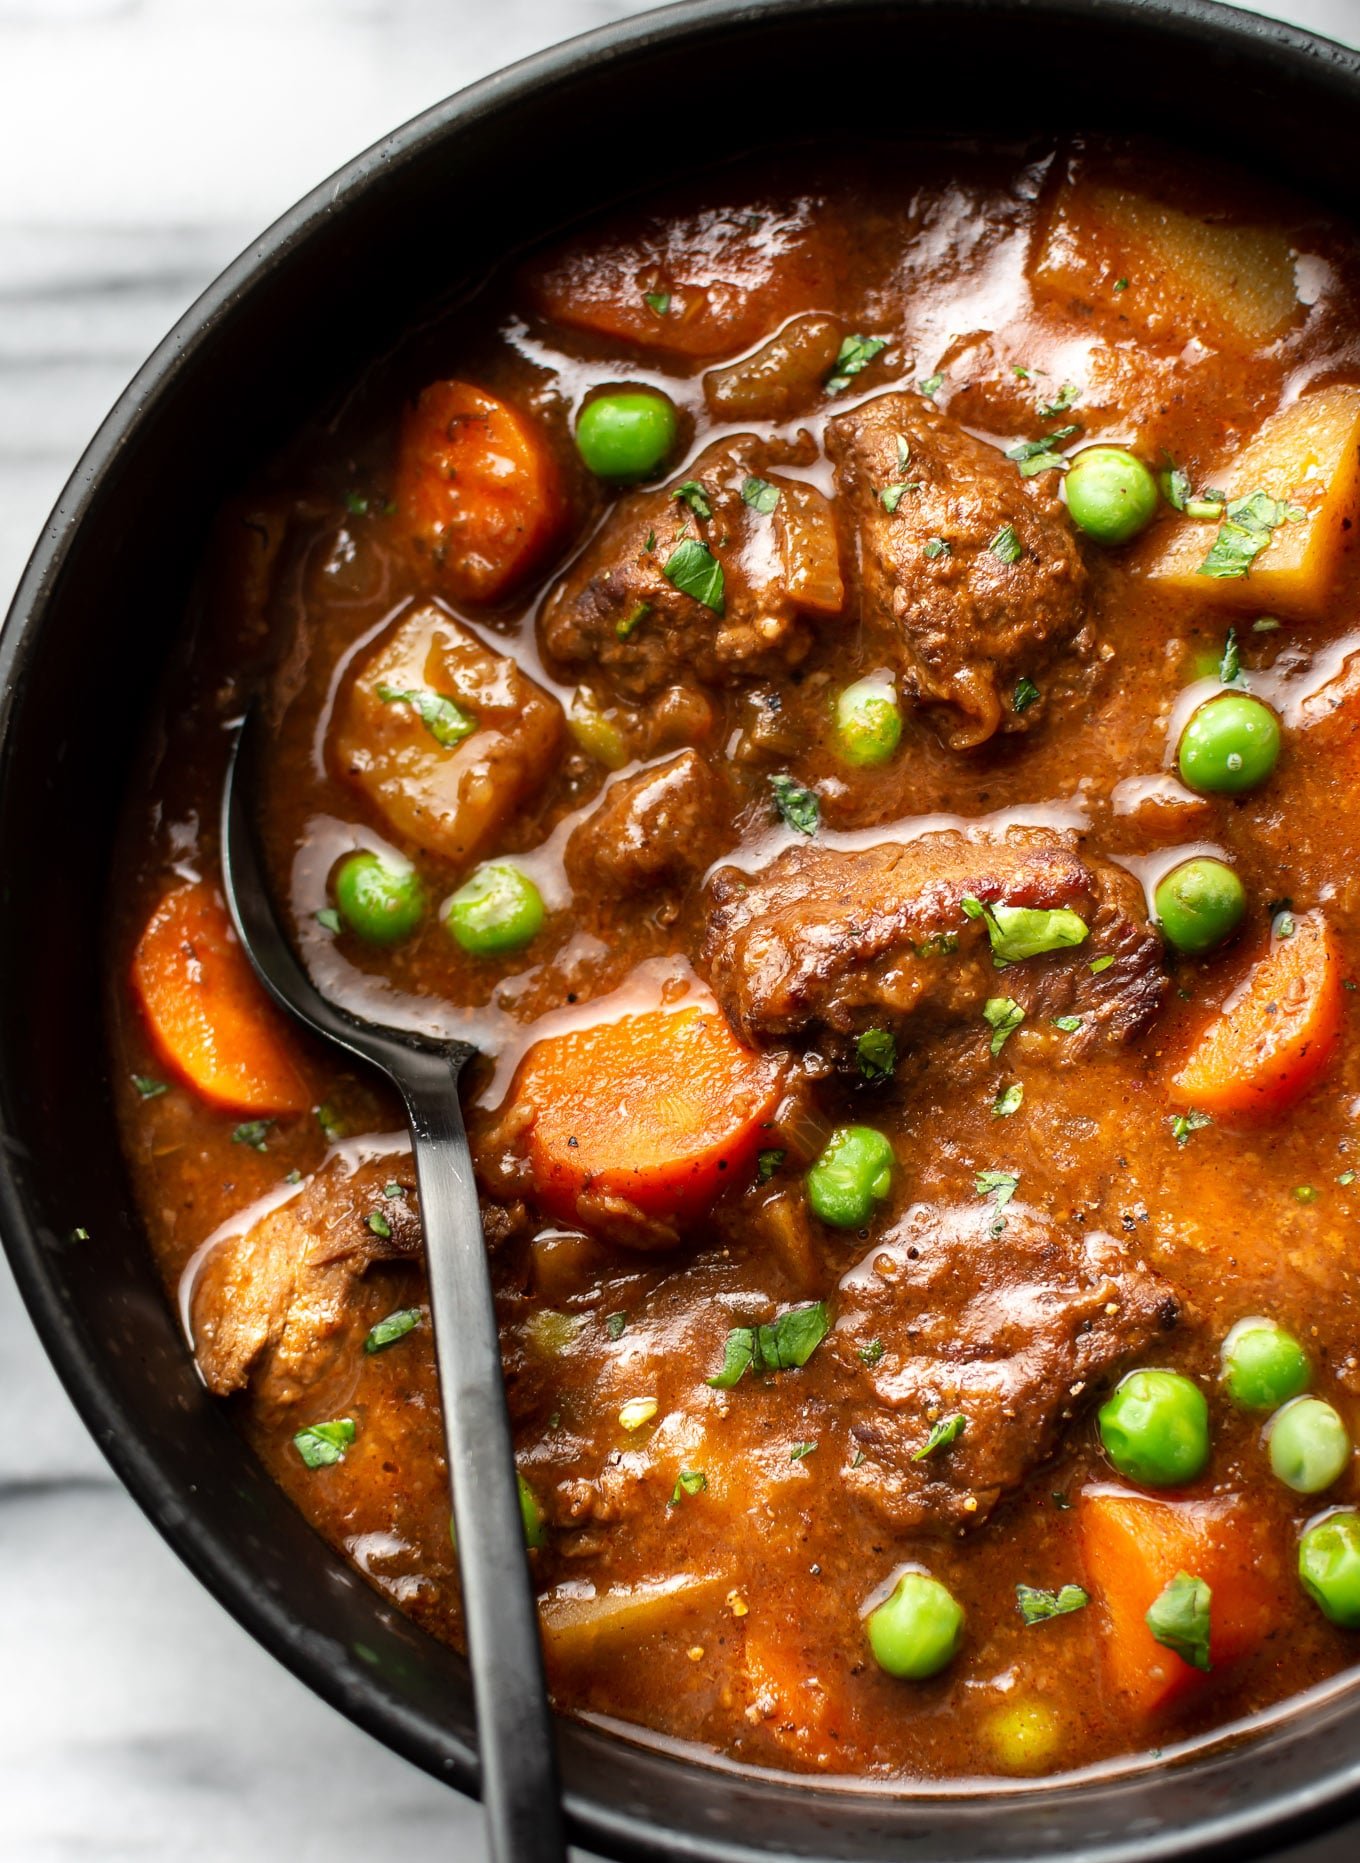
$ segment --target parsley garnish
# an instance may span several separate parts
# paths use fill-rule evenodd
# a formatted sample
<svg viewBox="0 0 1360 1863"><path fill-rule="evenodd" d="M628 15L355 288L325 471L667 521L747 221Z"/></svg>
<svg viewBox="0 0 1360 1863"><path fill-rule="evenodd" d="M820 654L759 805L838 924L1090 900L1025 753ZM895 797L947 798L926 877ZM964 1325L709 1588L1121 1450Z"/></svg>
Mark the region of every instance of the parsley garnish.
<svg viewBox="0 0 1360 1863"><path fill-rule="evenodd" d="M1115 958L1113 954L1105 954L1091 961L1089 968L1092 975L1100 974L1114 964Z"/></svg>
<svg viewBox="0 0 1360 1863"><path fill-rule="evenodd" d="M984 1171L977 1174L974 1181L975 1192L978 1196L992 1199L996 1213L990 1226L990 1234L995 1237L1003 1231L1006 1225L1003 1212L1013 1198L1019 1183L1018 1174L1002 1171Z"/></svg>
<svg viewBox="0 0 1360 1863"><path fill-rule="evenodd" d="M988 547L1003 563L1013 564L1025 554L1024 547L1020 540L1013 524L1007 523L992 538Z"/></svg>
<svg viewBox="0 0 1360 1863"><path fill-rule="evenodd" d="M769 1148L757 1152L757 1184L765 1184L771 1180L784 1161L786 1154L783 1149Z"/></svg>
<svg viewBox="0 0 1360 1863"><path fill-rule="evenodd" d="M1024 1088L1022 1083L1016 1082L1010 1085L995 1099L992 1109L993 1117L1009 1117L1019 1110L1024 1098Z"/></svg>
<svg viewBox="0 0 1360 1863"><path fill-rule="evenodd" d="M702 1470L690 1470L682 1468L675 1484L669 1506L678 1506L686 1495L692 1496L704 1491L707 1486L706 1473Z"/></svg>
<svg viewBox="0 0 1360 1863"><path fill-rule="evenodd" d="M1074 405L1079 400L1080 390L1076 384L1065 383L1058 390L1052 401L1038 406L1037 411L1040 419L1050 419L1055 418Z"/></svg>
<svg viewBox="0 0 1360 1863"><path fill-rule="evenodd" d="M1193 1133L1209 1126L1213 1123L1212 1116L1191 1108L1186 1113L1175 1116L1171 1121L1171 1132L1178 1146L1184 1147Z"/></svg>
<svg viewBox="0 0 1360 1863"><path fill-rule="evenodd" d="M937 372L919 381L917 385L918 393L928 400L932 400L943 385L945 378L943 372Z"/></svg>
<svg viewBox="0 0 1360 1863"><path fill-rule="evenodd" d="M843 339L832 371L824 384L827 395L836 395L844 391L853 377L859 373L886 348L886 340L852 333Z"/></svg>
<svg viewBox="0 0 1360 1863"><path fill-rule="evenodd" d="M169 1091L166 1083L149 1076L132 1074L131 1080L141 1099L149 1101Z"/></svg>
<svg viewBox="0 0 1360 1863"><path fill-rule="evenodd" d="M993 1029L989 1051L994 1056L999 1054L1006 1041L1024 1021L1025 1013L1021 1005L1010 998L987 999L983 1009L983 1020Z"/></svg>
<svg viewBox="0 0 1360 1863"><path fill-rule="evenodd" d="M809 836L815 835L820 823L820 805L814 792L800 784L787 774L780 773L769 776L768 780L778 814L785 823L799 833Z"/></svg>
<svg viewBox="0 0 1360 1863"><path fill-rule="evenodd" d="M1082 1018L1075 1015L1064 1015L1053 1019L1053 1026L1065 1033L1074 1033L1082 1027Z"/></svg>
<svg viewBox="0 0 1360 1863"><path fill-rule="evenodd" d="M706 544L692 538L685 538L677 546L664 565L663 573L676 589L698 601L721 617L725 612L723 569Z"/></svg>
<svg viewBox="0 0 1360 1863"><path fill-rule="evenodd" d="M354 1443L357 1428L351 1418L342 1418L323 1422L305 1428L293 1436L293 1443L305 1465L310 1469L316 1469L343 1461L347 1447Z"/></svg>
<svg viewBox="0 0 1360 1863"><path fill-rule="evenodd" d="M1172 464L1159 476L1160 487L1168 503L1178 512L1184 512L1192 494L1192 484L1188 474L1181 468Z"/></svg>
<svg viewBox="0 0 1360 1863"><path fill-rule="evenodd" d="M384 684L377 686L377 696L385 704L409 704L438 744L446 748L454 747L476 729L476 723L451 698L427 688L404 690Z"/></svg>
<svg viewBox="0 0 1360 1863"><path fill-rule="evenodd" d="M345 1128L329 1102L324 1102L315 1109L315 1115L323 1135L329 1143L335 1143L345 1136Z"/></svg>
<svg viewBox="0 0 1360 1863"><path fill-rule="evenodd" d="M644 292L644 301L657 317L664 317L669 311L671 303L671 296L669 292L664 291Z"/></svg>
<svg viewBox="0 0 1360 1863"><path fill-rule="evenodd" d="M960 1413L934 1423L924 1444L912 1454L911 1460L918 1462L926 1459L950 1445L960 1437L966 1429L967 1419Z"/></svg>
<svg viewBox="0 0 1360 1863"><path fill-rule="evenodd" d="M985 921L996 967L1001 968L1034 956L1078 945L1088 937L1090 931L1084 920L1071 909L1039 909L998 905L991 908L970 895L960 901L966 917Z"/></svg>
<svg viewBox="0 0 1360 1863"><path fill-rule="evenodd" d="M933 560L952 555L952 544L947 540L940 537L931 537L923 547L923 553L928 560Z"/></svg>
<svg viewBox="0 0 1360 1863"><path fill-rule="evenodd" d="M1018 716L1041 697L1039 687L1027 676L1022 675L1017 682L1013 697L1013 710Z"/></svg>
<svg viewBox="0 0 1360 1863"><path fill-rule="evenodd" d="M685 481L671 493L672 498L686 504L698 519L706 521L712 518L712 506L705 489L700 482L690 479Z"/></svg>
<svg viewBox="0 0 1360 1863"><path fill-rule="evenodd" d="M1019 443L1005 450L1005 457L1018 465L1022 478L1029 478L1049 469L1067 470L1069 461L1055 450L1057 443L1082 433L1080 424L1070 424L1053 430L1048 434L1035 440Z"/></svg>
<svg viewBox="0 0 1360 1863"><path fill-rule="evenodd" d="M895 1039L889 1031L878 1028L871 1028L860 1035L857 1043L856 1056L861 1075L869 1082L880 1082L891 1077L895 1069L897 1056Z"/></svg>
<svg viewBox="0 0 1360 1863"><path fill-rule="evenodd" d="M876 1339L857 1349L857 1356L866 1367L871 1367L880 1362L884 1355L885 1348L880 1340Z"/></svg>
<svg viewBox="0 0 1360 1863"><path fill-rule="evenodd" d="M1229 628L1219 666L1219 679L1222 684L1230 685L1237 681L1241 671L1239 647L1235 628Z"/></svg>
<svg viewBox="0 0 1360 1863"><path fill-rule="evenodd" d="M421 1315L419 1309L409 1308L396 1311L374 1325L365 1339L364 1352L371 1355L387 1348L411 1332L418 1325Z"/></svg>
<svg viewBox="0 0 1360 1863"><path fill-rule="evenodd" d="M782 498L780 489L767 480L749 475L744 481L741 490L742 500L759 514L768 515L774 512Z"/></svg>
<svg viewBox="0 0 1360 1863"><path fill-rule="evenodd" d="M1223 520L1213 545L1195 573L1215 579L1232 579L1246 576L1257 556L1268 547L1275 531L1283 522L1300 520L1306 515L1301 508L1273 498L1262 490L1228 503L1224 509Z"/></svg>
<svg viewBox="0 0 1360 1863"><path fill-rule="evenodd" d="M612 1341L617 1341L627 1328L628 1316L624 1311L615 1311L605 1317L605 1328L608 1338Z"/></svg>
<svg viewBox="0 0 1360 1863"><path fill-rule="evenodd" d="M1016 1585L1017 1605L1025 1625L1029 1626L1080 1610L1090 1602L1089 1594L1080 1586L1068 1582L1055 1591L1020 1584Z"/></svg>
<svg viewBox="0 0 1360 1863"><path fill-rule="evenodd" d="M273 1119L269 1118L243 1122L237 1125L232 1134L232 1143L245 1145L261 1153L267 1151L267 1136L270 1128L277 1122Z"/></svg>
<svg viewBox="0 0 1360 1863"><path fill-rule="evenodd" d="M332 907L327 907L318 911L315 915L315 919L325 929L333 934L338 935L342 929L342 922L338 911Z"/></svg>
<svg viewBox="0 0 1360 1863"><path fill-rule="evenodd" d="M797 1461L806 1458L816 1451L818 1444L815 1440L797 1443L790 1452L790 1461Z"/></svg>
<svg viewBox="0 0 1360 1863"><path fill-rule="evenodd" d="M621 640L627 640L635 630L652 612L652 605L645 601L638 601L630 612L615 623L615 634Z"/></svg>
<svg viewBox="0 0 1360 1863"><path fill-rule="evenodd" d="M1127 290L1130 282L1127 277L1122 277L1114 282L1113 290L1116 294L1120 294Z"/></svg>
<svg viewBox="0 0 1360 1863"><path fill-rule="evenodd" d="M390 1224L385 1216L379 1211L373 1211L366 1216L366 1225L373 1234L381 1239L390 1239L392 1232Z"/></svg>
<svg viewBox="0 0 1360 1863"><path fill-rule="evenodd" d="M829 1330L829 1317L825 1303L816 1302L789 1310L772 1322L757 1326L732 1329L726 1337L724 1361L721 1371L705 1381L711 1386L722 1389L733 1388L749 1368L756 1374L802 1367Z"/></svg>
<svg viewBox="0 0 1360 1863"><path fill-rule="evenodd" d="M1181 1571L1168 1583L1145 1615L1145 1622L1154 1639L1175 1653L1191 1666L1204 1672L1211 1670L1210 1643L1211 1589L1203 1580Z"/></svg>

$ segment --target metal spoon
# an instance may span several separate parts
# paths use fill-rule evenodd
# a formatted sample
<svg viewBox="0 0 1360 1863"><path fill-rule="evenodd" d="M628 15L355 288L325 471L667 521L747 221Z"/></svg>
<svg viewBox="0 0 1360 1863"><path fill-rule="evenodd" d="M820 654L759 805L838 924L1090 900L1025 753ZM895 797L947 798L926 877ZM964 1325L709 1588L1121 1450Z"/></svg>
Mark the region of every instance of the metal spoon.
<svg viewBox="0 0 1360 1863"><path fill-rule="evenodd" d="M227 903L243 948L262 983L280 1005L320 1034L381 1069L401 1094L409 1119L418 1181L448 1463L457 1525L457 1553L479 1735L481 1788L494 1863L562 1863L566 1855L554 1745L501 1367L499 1339L470 1153L458 1094L458 1076L477 1050L462 1040L438 1040L363 1020L322 996L304 971L273 911L252 807L264 738L263 717L255 707L242 725L228 771L221 814L221 860Z"/></svg>

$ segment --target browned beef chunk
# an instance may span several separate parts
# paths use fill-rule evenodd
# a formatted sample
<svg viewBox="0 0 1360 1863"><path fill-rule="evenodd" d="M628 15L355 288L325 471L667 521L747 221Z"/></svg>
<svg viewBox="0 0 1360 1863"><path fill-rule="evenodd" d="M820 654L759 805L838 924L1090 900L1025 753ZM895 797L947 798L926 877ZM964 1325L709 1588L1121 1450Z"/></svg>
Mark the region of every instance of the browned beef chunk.
<svg viewBox="0 0 1360 1863"><path fill-rule="evenodd" d="M347 1176L336 1164L326 1167L291 1200L239 1236L226 1238L206 1259L192 1295L192 1321L197 1362L210 1389L223 1396L252 1384L257 1400L268 1409L287 1409L312 1393L344 1354L360 1352L365 1334L393 1306L391 1277L368 1277L374 1266L417 1258L422 1243L420 1220L408 1180L400 1196L386 1196L386 1186L410 1179L410 1166L395 1171L376 1164Z"/></svg>
<svg viewBox="0 0 1360 1863"><path fill-rule="evenodd" d="M1181 1321L1181 1300L1171 1285L1110 1235L1084 1232L1012 1203L999 1214L993 1200L966 1208L913 1207L843 1280L834 1344L854 1383L853 1452L843 1478L903 1531L951 1531L980 1521L1055 1449L1065 1426L1103 1386ZM918 1461L934 1426L959 1415L966 1419L961 1434Z"/></svg>
<svg viewBox="0 0 1360 1863"><path fill-rule="evenodd" d="M1054 1045L1058 1059L1082 1058L1095 1044L1123 1042L1141 1031L1156 1013L1167 987L1161 938L1149 927L1141 886L1123 868L1082 857L1057 838L1018 830L1002 841L980 842L952 833L846 852L811 842L790 847L755 875L724 866L709 881L708 916L699 962L734 1027L751 1044L813 1041L836 1054L869 1026L919 1038L959 1022L976 1022L980 1040L991 1039L981 1014L986 999L1004 996L1020 1003L1035 1034L1059 1015L1081 1017L1081 1028ZM1009 906L1076 911L1089 928L1084 943L996 968L984 921L966 916L963 899ZM1094 961L1114 960L1093 973Z"/></svg>
<svg viewBox="0 0 1360 1863"><path fill-rule="evenodd" d="M862 621L897 652L907 688L934 716L942 738L954 749L977 745L997 733L1026 730L1041 717L1054 688L1088 660L1094 639L1087 623L1087 578L1053 471L1023 480L1015 464L916 395L892 392L830 421L827 438L843 494L859 530Z"/></svg>
<svg viewBox="0 0 1360 1863"><path fill-rule="evenodd" d="M730 837L724 834L723 782L698 753L689 748L670 760L611 783L595 811L573 831L566 850L567 871L577 889L601 884L614 893L628 893L673 885L703 871Z"/></svg>
<svg viewBox="0 0 1360 1863"><path fill-rule="evenodd" d="M811 644L810 618L835 616L845 604L836 528L829 502L815 487L774 472L772 451L749 435L711 445L680 483L697 488L687 499L674 496L679 484L638 491L623 499L549 598L539 626L545 655L558 671L589 675L626 699L643 700L677 684L698 682L719 688L740 679L781 673L803 660ZM710 568L703 598L667 578L666 567L691 589L699 585L681 572L675 554L684 547L691 571L703 575L708 560L695 554L698 545L709 551L720 575ZM760 509L741 494L752 478L779 492L773 511Z"/></svg>

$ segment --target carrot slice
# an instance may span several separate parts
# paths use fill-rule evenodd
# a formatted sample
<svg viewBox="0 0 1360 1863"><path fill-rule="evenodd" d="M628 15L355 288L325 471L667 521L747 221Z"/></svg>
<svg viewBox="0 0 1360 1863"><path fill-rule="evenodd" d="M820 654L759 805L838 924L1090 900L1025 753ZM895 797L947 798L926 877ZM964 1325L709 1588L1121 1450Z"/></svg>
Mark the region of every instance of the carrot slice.
<svg viewBox="0 0 1360 1863"><path fill-rule="evenodd" d="M1293 914L1293 931L1286 937L1276 936L1213 1021L1204 1029L1169 1085L1175 1098L1209 1113L1276 1115L1294 1104L1318 1079L1332 1059L1341 1036L1342 980L1338 953L1321 913Z"/></svg>
<svg viewBox="0 0 1360 1863"><path fill-rule="evenodd" d="M581 1198L622 1198L650 1217L668 1220L701 1215L727 1182L742 1181L760 1144L762 1123L771 1114L778 1092L778 1075L768 1062L742 1047L719 1012L694 1007L673 1012L650 1011L541 1040L526 1055L515 1086L516 1103L531 1113L528 1148L534 1184L544 1208L566 1221L579 1220Z"/></svg>
<svg viewBox="0 0 1360 1863"><path fill-rule="evenodd" d="M229 923L225 907L205 882L175 888L160 901L141 935L132 960L132 986L160 1056L204 1098L225 1108L259 1114L298 1113L312 1105L312 1094L286 1024L257 981Z"/></svg>
<svg viewBox="0 0 1360 1863"><path fill-rule="evenodd" d="M749 1617L745 1620L743 1653L748 1719L800 1762L813 1767L833 1767L843 1753L851 1731L848 1705L839 1675L824 1681L804 1647L804 1640L795 1622L755 1627Z"/></svg>
<svg viewBox="0 0 1360 1863"><path fill-rule="evenodd" d="M538 427L511 406L481 388L453 380L428 385L404 420L394 490L399 522L415 546L437 564L443 590L453 599L481 603L497 601L540 557L563 520L564 510L557 468Z"/></svg>
<svg viewBox="0 0 1360 1863"><path fill-rule="evenodd" d="M1107 1686L1137 1713L1149 1717L1194 1693L1261 1642L1275 1618L1275 1597L1267 1576L1273 1559L1260 1531L1233 1498L1180 1502L1138 1495L1118 1488L1088 1488L1079 1496L1079 1520L1088 1584L1106 1621L1103 1657ZM1210 1671L1206 1675L1152 1637L1145 1615L1166 1586L1182 1571L1210 1586Z"/></svg>

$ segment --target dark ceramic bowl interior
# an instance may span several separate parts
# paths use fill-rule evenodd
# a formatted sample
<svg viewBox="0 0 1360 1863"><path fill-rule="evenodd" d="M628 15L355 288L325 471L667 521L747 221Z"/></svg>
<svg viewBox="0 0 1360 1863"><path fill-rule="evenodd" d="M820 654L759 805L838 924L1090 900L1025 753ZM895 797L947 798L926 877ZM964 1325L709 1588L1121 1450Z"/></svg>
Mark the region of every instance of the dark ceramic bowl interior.
<svg viewBox="0 0 1360 1863"><path fill-rule="evenodd" d="M184 1561L253 1634L320 1694L401 1753L466 1792L478 1789L475 1735L465 1663L407 1623L321 1542L262 1471L195 1374L135 1216L111 1114L100 1014L101 935L115 809L160 669L181 627L187 588L213 507L301 418L431 304L476 281L505 253L602 204L742 147L849 132L1037 137L1072 126L1156 134L1226 154L1356 215L1360 207L1360 57L1299 32L1192 0L756 0L669 8L552 50L445 102L353 162L266 233L194 307L146 365L97 436L48 521L0 643L0 1225L25 1301L72 1398L119 1474ZM563 1723L562 1759L575 1835L611 1856L672 1858L1148 1859L1251 1851L1341 1818L1360 1801L1360 1685L1340 1681L1198 1751L1046 1783L912 1793L763 1775L634 1743L618 1730Z"/></svg>

